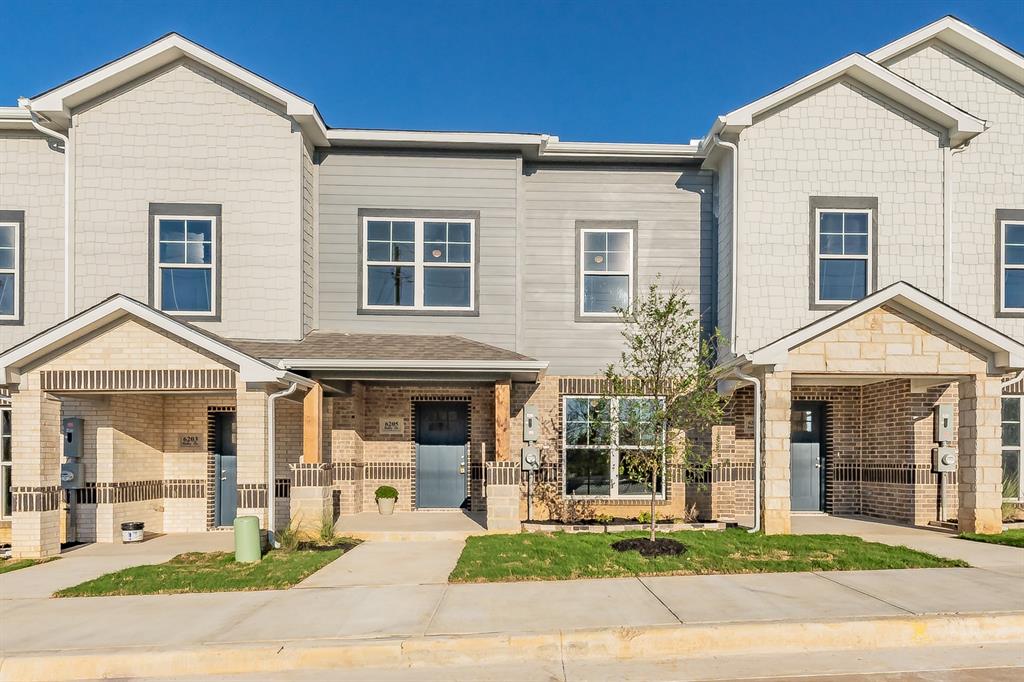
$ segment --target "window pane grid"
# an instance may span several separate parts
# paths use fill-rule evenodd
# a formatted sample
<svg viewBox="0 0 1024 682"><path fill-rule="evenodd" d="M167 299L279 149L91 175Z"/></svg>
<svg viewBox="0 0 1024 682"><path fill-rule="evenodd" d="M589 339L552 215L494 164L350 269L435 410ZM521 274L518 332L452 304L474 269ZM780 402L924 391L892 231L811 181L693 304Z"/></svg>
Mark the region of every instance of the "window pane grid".
<svg viewBox="0 0 1024 682"><path fill-rule="evenodd" d="M373 309L472 310L475 284L473 276L474 262L474 220L459 220L407 218L366 218L364 224L365 252L363 266L365 290L363 305Z"/></svg>
<svg viewBox="0 0 1024 682"><path fill-rule="evenodd" d="M16 317L18 312L18 274L17 270L19 263L18 251L19 247L19 225L15 223L0 223L0 318L7 319Z"/></svg>
<svg viewBox="0 0 1024 682"><path fill-rule="evenodd" d="M616 229L602 230L586 229L581 232L581 291L580 312L584 315L615 315L618 309L628 308L631 302L633 267L633 234L631 230Z"/></svg>
<svg viewBox="0 0 1024 682"><path fill-rule="evenodd" d="M207 315L214 314L214 261L216 218L204 216L197 217L160 216L156 218L157 227L156 244L156 271L155 275L158 307L165 312Z"/></svg>
<svg viewBox="0 0 1024 682"><path fill-rule="evenodd" d="M563 398L564 421L563 447L564 451L564 494L579 497L600 497L621 498L644 497L650 494L647 481L635 481L629 475L625 465L630 452L638 452L654 441L656 435L632 437L624 426L624 421L644 432L649 421L643 419L642 411L653 398L611 398L580 396L567 396ZM664 499L665 483L664 468L659 476L658 487L659 498Z"/></svg>
<svg viewBox="0 0 1024 682"><path fill-rule="evenodd" d="M1021 458L1024 451L1022 440L1022 424L1024 424L1024 398L1018 397L1003 397L1002 402L1002 476L1003 498L1007 500L1018 501L1022 500L1022 490L1024 490L1024 481Z"/></svg>
<svg viewBox="0 0 1024 682"><path fill-rule="evenodd" d="M816 256L818 260L816 299L820 302L846 303L858 300L867 294L867 285L870 274L870 213L863 211L818 210L816 237L817 243Z"/></svg>
<svg viewBox="0 0 1024 682"><path fill-rule="evenodd" d="M1002 298L1001 307L1005 310L1024 310L1024 223L1016 222L1002 222L1002 228L1003 246L1001 255L1003 275L1001 292Z"/></svg>
<svg viewBox="0 0 1024 682"><path fill-rule="evenodd" d="M11 444L11 408L2 408L0 412L0 518L7 518L11 516L12 510L12 467Z"/></svg>

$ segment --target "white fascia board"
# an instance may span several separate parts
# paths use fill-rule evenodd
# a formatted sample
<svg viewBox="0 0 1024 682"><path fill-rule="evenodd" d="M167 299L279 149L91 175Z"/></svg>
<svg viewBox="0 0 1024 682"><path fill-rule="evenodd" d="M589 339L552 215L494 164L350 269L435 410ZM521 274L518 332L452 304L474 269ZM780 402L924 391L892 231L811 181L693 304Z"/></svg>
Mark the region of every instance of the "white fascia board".
<svg viewBox="0 0 1024 682"><path fill-rule="evenodd" d="M540 134L488 132L382 130L332 128L327 131L327 137L331 142L343 143L354 146L365 145L468 145L519 147L540 146L549 136Z"/></svg>
<svg viewBox="0 0 1024 682"><path fill-rule="evenodd" d="M134 317L165 331L173 336L203 349L237 367L243 381L250 383L268 383L281 381L289 374L262 361L251 357L133 299L120 295L111 298L59 324L0 355L0 378L6 383L11 380L12 372L17 372L25 365L70 342L125 316Z"/></svg>
<svg viewBox="0 0 1024 682"><path fill-rule="evenodd" d="M976 346L991 352L997 368L1011 370L1024 367L1024 345L1017 341L947 305L904 282L897 282L822 319L746 355L754 365L768 365L785 364L789 351L879 306L891 303L907 310L945 330L950 331Z"/></svg>
<svg viewBox="0 0 1024 682"><path fill-rule="evenodd" d="M1019 84L1024 84L1024 56L984 34L967 24L951 16L947 16L884 46L870 53L868 57L877 62L888 65L904 54L931 40L938 40L971 57L981 63L1010 78Z"/></svg>
<svg viewBox="0 0 1024 682"><path fill-rule="evenodd" d="M31 117L28 111L20 107L0 107L0 129L13 130L30 130L34 129L31 123Z"/></svg>
<svg viewBox="0 0 1024 682"><path fill-rule="evenodd" d="M287 114L296 119L314 144L327 145L326 127L313 104L256 74L177 34L170 34L134 52L30 100L31 109L65 126L69 123L71 111L76 107L183 57L190 58L284 106Z"/></svg>
<svg viewBox="0 0 1024 682"><path fill-rule="evenodd" d="M984 121L958 108L896 74L861 54L852 54L784 87L769 95L729 113L722 117L720 129L743 128L751 125L756 117L822 85L845 76L854 80L940 125L949 132L953 144L957 145L984 131L985 127Z"/></svg>
<svg viewBox="0 0 1024 682"><path fill-rule="evenodd" d="M540 158L605 159L614 159L663 160L668 161L698 158L698 146L693 144L619 143L612 143L559 141L555 139L542 147L539 154Z"/></svg>
<svg viewBox="0 0 1024 682"><path fill-rule="evenodd" d="M390 360L368 359L322 358L288 358L278 360L276 364L283 369L316 370L366 370L449 371L471 372L478 371L542 371L547 369L549 363L545 361L529 360Z"/></svg>

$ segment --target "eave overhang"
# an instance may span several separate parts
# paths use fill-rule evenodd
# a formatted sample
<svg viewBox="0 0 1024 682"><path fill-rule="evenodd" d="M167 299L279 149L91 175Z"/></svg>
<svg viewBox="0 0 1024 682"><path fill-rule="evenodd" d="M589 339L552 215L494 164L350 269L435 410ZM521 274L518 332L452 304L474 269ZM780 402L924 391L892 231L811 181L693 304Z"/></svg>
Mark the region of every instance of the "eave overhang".
<svg viewBox="0 0 1024 682"><path fill-rule="evenodd" d="M545 374L549 363L545 361L527 360L395 360L344 358L281 358L283 359L264 359L282 369L299 372L320 378L334 380L353 380L357 379L399 381L429 380L434 381L487 381L501 379L531 383L539 381Z"/></svg>

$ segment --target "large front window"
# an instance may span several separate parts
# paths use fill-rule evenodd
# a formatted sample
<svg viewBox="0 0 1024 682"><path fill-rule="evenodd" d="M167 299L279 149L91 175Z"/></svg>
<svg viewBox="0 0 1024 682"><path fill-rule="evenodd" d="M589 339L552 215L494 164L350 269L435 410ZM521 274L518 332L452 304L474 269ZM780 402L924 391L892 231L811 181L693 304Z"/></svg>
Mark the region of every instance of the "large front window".
<svg viewBox="0 0 1024 682"><path fill-rule="evenodd" d="M867 296L871 272L871 212L863 210L834 210L818 209L816 236L817 284L816 299L817 303L836 304L852 303Z"/></svg>
<svg viewBox="0 0 1024 682"><path fill-rule="evenodd" d="M156 220L156 270L154 274L156 299L161 310L169 313L209 316L215 315L216 275L215 233L217 222L216 217L196 217L158 216Z"/></svg>
<svg viewBox="0 0 1024 682"><path fill-rule="evenodd" d="M631 303L633 273L633 229L582 229L581 233L580 272L581 281L579 287L580 294L579 309L580 315L586 317L618 317L618 311L628 309Z"/></svg>
<svg viewBox="0 0 1024 682"><path fill-rule="evenodd" d="M1021 465L1022 453L1022 413L1024 413L1024 397L1003 397L1002 402L1002 474L1003 496L1006 500L1019 501L1024 500L1022 493L1024 489L1024 479Z"/></svg>
<svg viewBox="0 0 1024 682"><path fill-rule="evenodd" d="M19 255L20 245L19 240L20 226L16 223L5 223L0 223L0 319L12 320L18 318L19 288L19 275L18 270L20 259Z"/></svg>
<svg viewBox="0 0 1024 682"><path fill-rule="evenodd" d="M414 218L381 218L364 219L363 308L370 310L470 311L474 309L474 292L475 219Z"/></svg>
<svg viewBox="0 0 1024 682"><path fill-rule="evenodd" d="M597 497L637 497L650 495L650 480L637 480L630 472L629 457L653 446L659 430L651 419L657 405L654 398L638 397L611 398L588 396L566 396L563 405L564 494L572 496ZM659 495L664 495L664 467L658 477L657 490Z"/></svg>
<svg viewBox="0 0 1024 682"><path fill-rule="evenodd" d="M1000 309L1005 312L1024 313L1024 221L1001 221L1002 238L1001 259L1001 294Z"/></svg>

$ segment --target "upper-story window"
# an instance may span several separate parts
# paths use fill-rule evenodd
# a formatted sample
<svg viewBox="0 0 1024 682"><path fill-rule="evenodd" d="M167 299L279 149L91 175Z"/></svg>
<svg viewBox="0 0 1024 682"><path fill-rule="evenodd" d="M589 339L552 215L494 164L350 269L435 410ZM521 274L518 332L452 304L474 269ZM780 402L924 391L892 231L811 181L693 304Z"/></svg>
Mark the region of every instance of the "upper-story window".
<svg viewBox="0 0 1024 682"><path fill-rule="evenodd" d="M618 319L618 309L628 309L632 302L634 283L634 230L630 228L604 228L584 227L579 230L579 290L578 315L582 318L599 318Z"/></svg>
<svg viewBox="0 0 1024 682"><path fill-rule="evenodd" d="M1000 288L1001 294L1000 308L1001 312L1024 313L1024 219L1020 220L1004 220L1000 222L1001 243L1000 256L1001 284Z"/></svg>
<svg viewBox="0 0 1024 682"><path fill-rule="evenodd" d="M170 313L201 316L213 316L216 312L215 308L217 279L216 266L216 234L218 220L216 216L191 216L160 215L155 217L155 247L156 253L154 279L155 300L160 310Z"/></svg>
<svg viewBox="0 0 1024 682"><path fill-rule="evenodd" d="M1024 472L1021 467L1022 443L1022 422L1024 422L1024 397L1013 396L1002 398L1002 486L1004 499L1015 501L1024 500L1022 493L1024 489Z"/></svg>
<svg viewBox="0 0 1024 682"><path fill-rule="evenodd" d="M867 295L872 277L871 239L872 231L871 227L872 213L868 210L840 210L816 209L815 243L817 286L815 294L817 303L832 304L846 304L859 300Z"/></svg>
<svg viewBox="0 0 1024 682"><path fill-rule="evenodd" d="M17 320L19 315L20 283L19 267L20 263L20 224L15 222L0 222L0 320Z"/></svg>
<svg viewBox="0 0 1024 682"><path fill-rule="evenodd" d="M476 284L476 219L459 217L429 217L376 216L363 218L362 309L366 311L386 311L471 312L475 310Z"/></svg>

